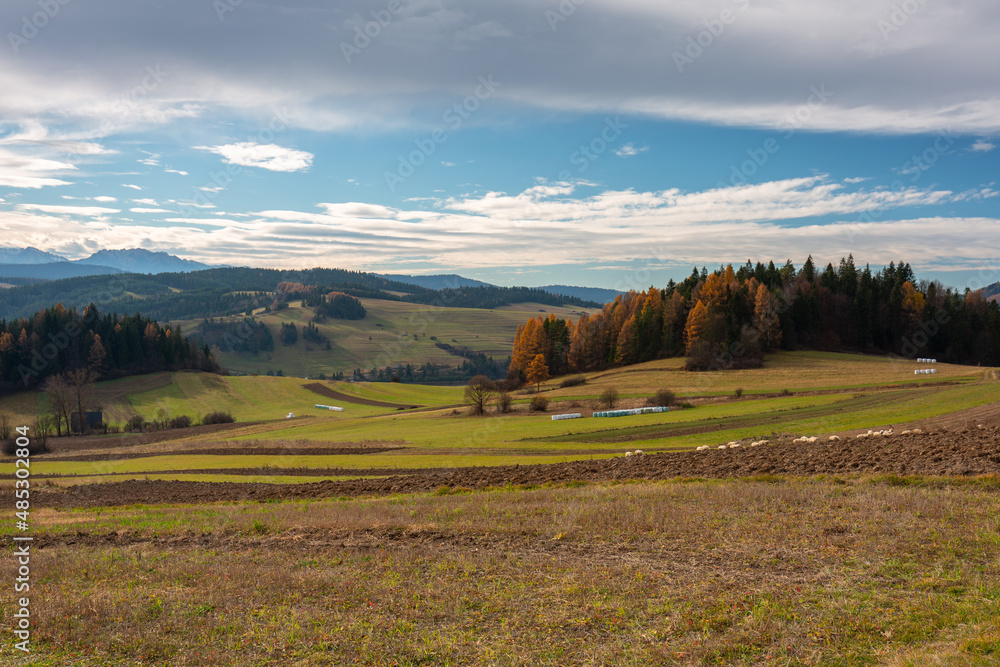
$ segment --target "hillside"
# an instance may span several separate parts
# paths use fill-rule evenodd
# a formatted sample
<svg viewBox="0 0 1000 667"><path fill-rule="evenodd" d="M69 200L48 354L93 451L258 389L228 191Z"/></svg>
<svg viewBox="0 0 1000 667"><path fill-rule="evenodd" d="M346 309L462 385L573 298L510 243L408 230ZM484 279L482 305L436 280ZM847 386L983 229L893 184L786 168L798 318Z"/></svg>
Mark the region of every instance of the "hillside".
<svg viewBox="0 0 1000 667"><path fill-rule="evenodd" d="M1000 302L1000 282L997 282L980 289L979 291L982 296L990 301Z"/></svg>
<svg viewBox="0 0 1000 667"><path fill-rule="evenodd" d="M367 373L370 369L409 364L416 367L428 364L456 367L465 360L457 352L460 347L502 360L509 356L517 325L531 315L554 313L559 317L576 317L593 309L568 308L535 303L515 304L492 310L465 308L435 308L393 300L361 298L368 315L362 320L328 320L315 324L319 332L330 340L331 349L327 350L323 344L306 341L301 335L293 345L284 345L280 339L281 323L294 323L300 332L315 315L315 309L302 307L295 302L286 309L268 312L261 308L254 311L254 318L268 326L274 342L274 351L249 354L220 348L216 353L218 362L233 372L261 374L281 370L284 374L302 377L341 372L348 376L358 367ZM186 335L196 334L201 319L188 319L178 322ZM244 315L219 318L223 321L239 322Z"/></svg>
<svg viewBox="0 0 1000 667"><path fill-rule="evenodd" d="M55 261L46 263L12 263L0 264L0 276L15 278L29 278L50 281L65 279L74 279L79 277L122 273L121 270L109 266L93 265L83 265L67 261Z"/></svg>

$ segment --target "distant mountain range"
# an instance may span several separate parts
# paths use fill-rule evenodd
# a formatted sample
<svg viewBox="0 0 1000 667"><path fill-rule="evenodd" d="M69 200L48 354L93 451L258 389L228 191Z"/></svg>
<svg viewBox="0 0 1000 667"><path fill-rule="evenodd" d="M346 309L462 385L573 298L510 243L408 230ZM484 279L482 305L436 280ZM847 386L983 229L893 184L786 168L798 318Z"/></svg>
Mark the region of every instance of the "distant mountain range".
<svg viewBox="0 0 1000 667"><path fill-rule="evenodd" d="M456 274L424 275L376 274L385 279L435 290L450 288L471 287L487 287L492 285L484 282L463 277Z"/></svg>
<svg viewBox="0 0 1000 667"><path fill-rule="evenodd" d="M456 274L436 275L421 275L417 276L397 274L378 274L380 277L398 282L430 289L437 290L448 288L473 287L494 287L495 285L478 280L466 278ZM613 301L622 292L610 289L559 285L552 285L534 288L553 294L570 297L574 297L584 300L603 304Z"/></svg>
<svg viewBox="0 0 1000 667"><path fill-rule="evenodd" d="M83 259L71 260L33 247L23 248L0 247L0 283L5 278L52 280L123 273L153 274L170 273L184 273L219 268L165 253L139 249L100 250ZM496 285L454 274L420 275L386 274L371 274L390 281L432 290L470 288L492 288ZM611 289L558 285L535 288L553 294L603 304L614 300L621 292Z"/></svg>
<svg viewBox="0 0 1000 667"><path fill-rule="evenodd" d="M54 280L65 278L122 273L134 273L153 274L197 271L214 267L202 263L177 257L164 252L154 252L142 249L101 250L86 258L78 260L69 260L54 254L33 247L23 248L0 248L0 277L49 279Z"/></svg>
<svg viewBox="0 0 1000 667"><path fill-rule="evenodd" d="M980 292L986 299L1000 303L1000 281L980 289Z"/></svg>
<svg viewBox="0 0 1000 667"><path fill-rule="evenodd" d="M624 292L616 290L602 288L582 287L559 285L551 285L537 288L547 292L563 296L574 297L603 304L613 302L617 296Z"/></svg>

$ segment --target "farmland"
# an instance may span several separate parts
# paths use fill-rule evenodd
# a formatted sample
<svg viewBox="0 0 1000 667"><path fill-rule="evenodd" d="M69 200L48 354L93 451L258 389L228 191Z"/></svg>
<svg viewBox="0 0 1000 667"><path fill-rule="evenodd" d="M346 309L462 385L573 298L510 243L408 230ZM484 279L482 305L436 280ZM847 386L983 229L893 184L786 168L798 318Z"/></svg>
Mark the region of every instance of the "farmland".
<svg viewBox="0 0 1000 667"><path fill-rule="evenodd" d="M460 387L332 382L268 376L224 377L186 371L101 383L99 400L141 413L198 418L211 410L231 410L237 423L144 433L52 439L50 452L32 458L33 519L37 545L37 664L232 664L233 655L243 664L630 664L989 665L998 657L1000 513L1000 380L995 369L939 364L937 375L913 375L915 364L859 355L797 352L772 355L763 369L697 374L668 359L589 375L583 385L561 388L559 378L543 384L540 393L551 401L547 414L528 412L529 392L515 392L512 413L469 416ZM619 407L641 406L657 389L672 389L684 406L663 413L606 419L589 417L607 387L620 391ZM0 400L0 410L26 420L45 399L27 394ZM853 434L891 428L892 437L856 439ZM550 413L583 412L584 419L551 421ZM793 443L796 435L821 436L815 444ZM313 403L340 405L343 413L314 409ZM736 439L744 446L720 451L717 446Z"/></svg>
<svg viewBox="0 0 1000 667"><path fill-rule="evenodd" d="M301 307L297 302L280 311L256 310L254 316L271 330L275 343L274 351L251 354L220 350L218 360L233 372L258 373L280 370L286 375L315 377L321 373L329 375L339 371L348 374L356 367L368 372L373 366L440 364L454 366L462 362L460 358L439 347L435 343L461 347L501 359L509 355L517 326L530 317L552 313L560 317L578 317L578 313L592 310L526 303L489 310L415 304L377 299L360 299L368 313L363 320L327 320L317 324L320 334L330 339L331 349L301 338L292 345L285 345L279 339L280 323L295 323L300 329L314 318L314 309ZM201 321L178 321L185 335L192 333ZM241 317L228 317L221 320L239 321Z"/></svg>

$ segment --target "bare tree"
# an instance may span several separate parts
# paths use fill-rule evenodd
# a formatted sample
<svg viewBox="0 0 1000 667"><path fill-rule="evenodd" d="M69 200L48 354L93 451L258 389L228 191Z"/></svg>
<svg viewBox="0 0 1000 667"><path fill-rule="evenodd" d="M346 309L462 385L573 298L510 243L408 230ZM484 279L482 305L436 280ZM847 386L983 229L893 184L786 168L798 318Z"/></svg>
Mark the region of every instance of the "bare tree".
<svg viewBox="0 0 1000 667"><path fill-rule="evenodd" d="M98 374L92 368L80 368L72 371L68 371L66 375L72 400L71 405L76 408L79 415L81 434L86 430L86 411L92 404L94 392L94 382Z"/></svg>
<svg viewBox="0 0 1000 667"><path fill-rule="evenodd" d="M70 434L70 415L72 402L69 387L63 375L53 375L48 378L42 388L46 392L54 419L58 436L62 436L62 425L65 424L67 434Z"/></svg>
<svg viewBox="0 0 1000 667"><path fill-rule="evenodd" d="M465 389L465 401L471 405L473 414L480 415L485 414L485 408L496 390L496 384L485 375L475 375L469 382Z"/></svg>

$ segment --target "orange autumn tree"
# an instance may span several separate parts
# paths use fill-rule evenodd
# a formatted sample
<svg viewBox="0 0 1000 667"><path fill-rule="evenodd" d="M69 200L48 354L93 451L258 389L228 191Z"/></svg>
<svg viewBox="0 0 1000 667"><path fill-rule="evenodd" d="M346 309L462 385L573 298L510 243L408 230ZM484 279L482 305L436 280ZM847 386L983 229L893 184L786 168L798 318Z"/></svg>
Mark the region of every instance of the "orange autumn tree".
<svg viewBox="0 0 1000 667"><path fill-rule="evenodd" d="M529 384L536 384L536 392L540 390L540 383L548 380L550 376L548 367L543 354L537 354L529 365L526 371L526 377Z"/></svg>
<svg viewBox="0 0 1000 667"><path fill-rule="evenodd" d="M703 301L698 300L694 307L689 313L685 329L686 339L686 351L690 355L698 342L704 337L707 332L709 324L709 313L708 308Z"/></svg>

